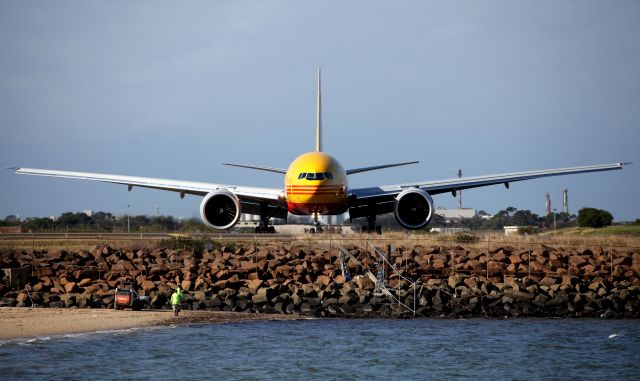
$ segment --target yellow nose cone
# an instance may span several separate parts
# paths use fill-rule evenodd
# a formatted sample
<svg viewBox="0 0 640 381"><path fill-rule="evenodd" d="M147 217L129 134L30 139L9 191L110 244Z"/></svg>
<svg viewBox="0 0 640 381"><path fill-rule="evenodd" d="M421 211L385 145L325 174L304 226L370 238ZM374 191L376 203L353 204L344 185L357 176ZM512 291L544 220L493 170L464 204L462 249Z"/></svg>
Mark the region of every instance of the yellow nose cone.
<svg viewBox="0 0 640 381"><path fill-rule="evenodd" d="M290 165L285 176L285 191L289 212L296 214L308 214L312 213L331 214L344 212L346 201L347 178L345 170L336 159L323 152L309 152L298 157Z"/></svg>

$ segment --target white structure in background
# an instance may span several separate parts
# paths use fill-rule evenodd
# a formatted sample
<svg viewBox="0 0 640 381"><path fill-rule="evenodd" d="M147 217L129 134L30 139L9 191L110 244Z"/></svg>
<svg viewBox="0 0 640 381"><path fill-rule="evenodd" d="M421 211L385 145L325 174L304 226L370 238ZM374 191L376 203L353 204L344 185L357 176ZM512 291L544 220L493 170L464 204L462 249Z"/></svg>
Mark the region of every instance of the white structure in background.
<svg viewBox="0 0 640 381"><path fill-rule="evenodd" d="M92 217L93 213L93 210L89 209L85 209L87 210L83 210L83 212L86 216L91 217Z"/></svg>
<svg viewBox="0 0 640 381"><path fill-rule="evenodd" d="M494 216L482 211L480 211L475 215L483 219L487 220L492 218Z"/></svg>
<svg viewBox="0 0 640 381"><path fill-rule="evenodd" d="M525 232L530 231L534 231L538 228L535 226L504 226L504 232L505 236L516 235L520 234L522 228L523 230L524 228L524 233L522 234L528 234Z"/></svg>
<svg viewBox="0 0 640 381"><path fill-rule="evenodd" d="M471 208L452 209L436 208L435 214L442 216L446 221L457 220L465 218L472 218L476 216L477 212L476 210Z"/></svg>
<svg viewBox="0 0 640 381"><path fill-rule="evenodd" d="M435 227L430 229L431 234L432 233L438 233L442 234L455 233L470 231L472 230L469 228L455 228L439 227Z"/></svg>
<svg viewBox="0 0 640 381"><path fill-rule="evenodd" d="M238 225L240 227L253 227L257 226L260 221L260 215L246 214L242 213ZM281 225L285 223L285 219L275 218L271 218L271 223L274 225Z"/></svg>
<svg viewBox="0 0 640 381"><path fill-rule="evenodd" d="M504 232L505 236L516 235L519 233L519 226L504 226Z"/></svg>

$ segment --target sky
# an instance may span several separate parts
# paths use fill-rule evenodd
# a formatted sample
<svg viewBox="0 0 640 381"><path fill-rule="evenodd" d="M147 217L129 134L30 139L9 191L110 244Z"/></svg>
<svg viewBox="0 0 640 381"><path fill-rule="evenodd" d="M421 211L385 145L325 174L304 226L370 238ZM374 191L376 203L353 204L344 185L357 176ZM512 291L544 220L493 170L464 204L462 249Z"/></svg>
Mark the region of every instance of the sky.
<svg viewBox="0 0 640 381"><path fill-rule="evenodd" d="M569 188L569 208L572 213L585 206L609 210L617 221L640 219L640 149L640 1L470 1L448 2L414 1L194 1L186 2L116 1L0 1L0 165L106 173L282 188L284 176L219 165L227 161L286 168L295 157L314 148L316 69L322 67L324 149L348 168L419 159L420 164L350 176L351 188L456 177L459 167L465 176L620 162L636 162L618 171L549 178L463 191L463 206L494 213L511 206L544 215L546 192L550 193L553 207L562 210L562 188ZM0 173L0 215L55 216L67 211L100 210L118 214L165 214L187 218L197 216L201 197L187 196L183 201L174 193L100 183L19 175L4 169ZM457 200L448 194L433 197L437 207L455 208Z"/></svg>

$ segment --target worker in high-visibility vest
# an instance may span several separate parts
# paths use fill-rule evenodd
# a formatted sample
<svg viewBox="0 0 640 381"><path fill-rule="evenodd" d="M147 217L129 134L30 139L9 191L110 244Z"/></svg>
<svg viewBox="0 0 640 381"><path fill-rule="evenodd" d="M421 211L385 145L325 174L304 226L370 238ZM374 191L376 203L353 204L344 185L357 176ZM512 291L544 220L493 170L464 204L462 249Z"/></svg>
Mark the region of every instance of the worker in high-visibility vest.
<svg viewBox="0 0 640 381"><path fill-rule="evenodd" d="M179 316L178 315L180 311L180 304L183 296L182 291L178 286L176 290L171 296L171 303L173 311L175 316Z"/></svg>

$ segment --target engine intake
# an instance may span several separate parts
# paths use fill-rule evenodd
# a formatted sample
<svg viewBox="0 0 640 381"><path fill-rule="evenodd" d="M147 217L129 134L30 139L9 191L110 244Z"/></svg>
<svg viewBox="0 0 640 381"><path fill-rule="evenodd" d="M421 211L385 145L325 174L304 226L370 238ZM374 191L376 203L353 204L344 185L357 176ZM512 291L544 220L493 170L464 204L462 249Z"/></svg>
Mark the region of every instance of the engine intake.
<svg viewBox="0 0 640 381"><path fill-rule="evenodd" d="M241 206L239 200L235 194L227 190L221 190L207 194L201 202L200 211L200 215L202 220L205 225L211 228L222 230L231 228L239 221L241 214Z"/></svg>
<svg viewBox="0 0 640 381"><path fill-rule="evenodd" d="M405 228L415 230L420 229L428 225L433 216L433 200L427 192L418 188L410 188L403 191L396 197L394 207L394 214L397 222Z"/></svg>

